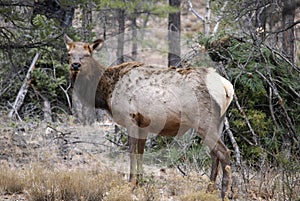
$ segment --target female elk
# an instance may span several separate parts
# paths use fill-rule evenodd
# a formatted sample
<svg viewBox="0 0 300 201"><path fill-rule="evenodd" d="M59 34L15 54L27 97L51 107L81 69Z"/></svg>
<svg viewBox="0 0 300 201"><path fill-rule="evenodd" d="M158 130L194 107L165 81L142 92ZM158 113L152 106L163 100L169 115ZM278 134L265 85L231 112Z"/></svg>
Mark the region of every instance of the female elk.
<svg viewBox="0 0 300 201"><path fill-rule="evenodd" d="M130 164L130 182L137 182L136 176L141 176L142 164L142 160L146 139L149 132L165 136L174 136L184 134L189 128L194 128L204 140L210 149L212 160L212 169L210 179L214 184L216 180L218 167L218 163L221 162L223 173L221 196L223 200L230 187L230 152L219 137L222 130L225 112L232 100L234 91L230 82L216 73L214 69L210 68L183 68L179 69L171 68L161 68L155 67L138 62L130 62L111 67L105 67L99 64L92 56L93 51L103 45L103 40L97 40L90 44L81 42L75 42L65 34L64 38L68 51L70 63L71 76L75 82L74 89L83 103L107 110L111 115L115 122L127 128L129 136Z"/></svg>

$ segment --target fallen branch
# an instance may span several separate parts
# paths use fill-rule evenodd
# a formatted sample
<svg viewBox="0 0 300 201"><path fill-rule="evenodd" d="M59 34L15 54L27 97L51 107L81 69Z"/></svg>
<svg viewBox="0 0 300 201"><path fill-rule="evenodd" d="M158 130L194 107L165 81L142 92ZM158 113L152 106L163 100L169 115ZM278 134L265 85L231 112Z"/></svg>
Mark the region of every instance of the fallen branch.
<svg viewBox="0 0 300 201"><path fill-rule="evenodd" d="M22 105L28 90L28 87L31 81L30 78L31 73L34 69L39 56L39 52L38 54L37 52L32 62L28 71L21 87L15 100L14 104L12 104L12 108L9 113L8 116L10 118L14 117L18 112L18 111Z"/></svg>

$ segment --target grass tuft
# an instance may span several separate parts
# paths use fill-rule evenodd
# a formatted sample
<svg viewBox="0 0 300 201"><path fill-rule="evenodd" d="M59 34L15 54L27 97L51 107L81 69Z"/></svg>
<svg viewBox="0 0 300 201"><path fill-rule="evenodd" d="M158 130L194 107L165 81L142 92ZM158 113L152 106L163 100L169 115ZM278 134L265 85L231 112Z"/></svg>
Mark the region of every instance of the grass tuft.
<svg viewBox="0 0 300 201"><path fill-rule="evenodd" d="M0 176L0 192L2 195L7 194L11 195L14 194L18 194L24 191L25 183L23 176L22 178L22 172L12 169L6 165L4 165L1 167Z"/></svg>

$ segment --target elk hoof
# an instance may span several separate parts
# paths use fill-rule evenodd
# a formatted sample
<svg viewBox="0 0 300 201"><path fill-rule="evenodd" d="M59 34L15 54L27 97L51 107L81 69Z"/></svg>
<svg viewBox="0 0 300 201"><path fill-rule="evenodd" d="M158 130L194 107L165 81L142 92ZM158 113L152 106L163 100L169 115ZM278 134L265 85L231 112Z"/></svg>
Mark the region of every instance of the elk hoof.
<svg viewBox="0 0 300 201"><path fill-rule="evenodd" d="M230 173L231 175L231 168L228 164L225 168L225 169L229 175Z"/></svg>
<svg viewBox="0 0 300 201"><path fill-rule="evenodd" d="M232 180L231 173L231 168L228 164L225 168L226 173L227 171L229 182L228 180L228 185L227 190L225 194L225 198L227 198L232 199L233 197L233 193L231 189L232 189L231 185L232 183L231 178Z"/></svg>
<svg viewBox="0 0 300 201"><path fill-rule="evenodd" d="M216 187L215 182L210 182L208 185L206 192L211 193L214 191Z"/></svg>

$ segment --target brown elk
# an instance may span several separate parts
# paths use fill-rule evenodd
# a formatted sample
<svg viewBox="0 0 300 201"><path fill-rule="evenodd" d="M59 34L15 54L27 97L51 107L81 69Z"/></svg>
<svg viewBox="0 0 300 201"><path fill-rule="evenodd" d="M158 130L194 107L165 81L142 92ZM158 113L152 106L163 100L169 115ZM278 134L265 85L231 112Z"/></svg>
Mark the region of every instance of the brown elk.
<svg viewBox="0 0 300 201"><path fill-rule="evenodd" d="M184 134L188 129L193 128L203 139L210 149L212 160L212 167L210 179L214 188L218 170L218 164L221 163L223 172L221 195L223 200L230 188L230 152L220 138L223 126L223 121L226 111L232 100L233 94L233 87L229 81L222 77L211 68L161 68L148 65L138 62L130 62L110 67L105 67L99 64L92 56L93 51L103 46L103 40L97 40L90 44L82 42L75 42L65 34L64 39L68 50L71 75L72 79L78 83L74 85L74 88L83 102L108 111L116 123L126 127L129 135L130 165L130 172L129 181L136 183L142 172L142 160L146 139L148 133L156 133L163 136L174 136Z"/></svg>

